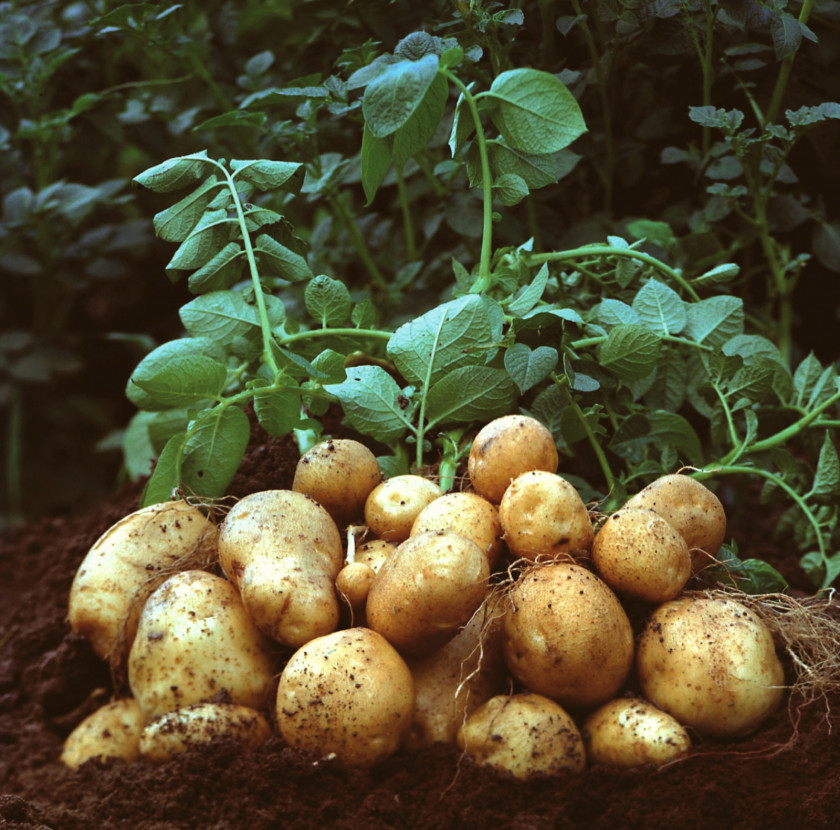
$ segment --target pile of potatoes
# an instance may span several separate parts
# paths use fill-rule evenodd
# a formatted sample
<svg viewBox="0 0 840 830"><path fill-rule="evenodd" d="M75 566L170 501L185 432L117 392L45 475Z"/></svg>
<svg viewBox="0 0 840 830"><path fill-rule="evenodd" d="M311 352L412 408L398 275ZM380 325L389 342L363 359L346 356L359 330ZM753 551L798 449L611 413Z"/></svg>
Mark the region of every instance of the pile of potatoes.
<svg viewBox="0 0 840 830"><path fill-rule="evenodd" d="M549 430L528 416L511 414L488 423L474 438L468 463L470 491L443 493L435 482L413 474L384 479L371 450L349 439L326 440L300 458L292 489L257 492L239 500L217 524L183 500L141 509L105 532L86 556L72 586L68 622L113 666L126 666L130 696L114 700L86 719L67 739L62 758L71 768L94 756L162 761L196 743L224 736L254 747L274 736L318 758L332 758L349 765L374 765L403 747L414 748L441 742L456 744L476 761L525 777L600 764L623 767L665 763L688 755L693 739L731 739L750 733L780 705L784 692L784 672L769 631L754 613L734 599L684 591L689 578L714 560L727 532L723 507L711 491L688 475L667 475L652 483L605 520L590 512L573 486L557 473L558 453Z"/></svg>

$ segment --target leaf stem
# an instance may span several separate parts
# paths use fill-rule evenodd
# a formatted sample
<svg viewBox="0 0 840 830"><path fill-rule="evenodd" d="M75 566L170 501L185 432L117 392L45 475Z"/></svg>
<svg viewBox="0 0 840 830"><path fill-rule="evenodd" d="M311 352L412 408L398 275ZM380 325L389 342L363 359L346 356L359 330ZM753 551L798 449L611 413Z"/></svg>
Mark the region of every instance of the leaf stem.
<svg viewBox="0 0 840 830"><path fill-rule="evenodd" d="M385 330L356 328L346 327L348 328L328 328L314 329L276 337L277 342L282 345L307 339L330 336L349 336L370 337L380 339L388 340L392 337L393 333Z"/></svg>
<svg viewBox="0 0 840 830"><path fill-rule="evenodd" d="M406 241L406 250L407 256L410 261L414 261L417 257L415 232L409 207L409 203L403 174L401 170L395 168L399 199L403 218L404 229Z"/></svg>
<svg viewBox="0 0 840 830"><path fill-rule="evenodd" d="M767 108L762 126L775 122L778 117L796 56L795 50L783 60L770 102ZM813 0L804 0L798 19L799 24L805 25L810 17L813 5Z"/></svg>

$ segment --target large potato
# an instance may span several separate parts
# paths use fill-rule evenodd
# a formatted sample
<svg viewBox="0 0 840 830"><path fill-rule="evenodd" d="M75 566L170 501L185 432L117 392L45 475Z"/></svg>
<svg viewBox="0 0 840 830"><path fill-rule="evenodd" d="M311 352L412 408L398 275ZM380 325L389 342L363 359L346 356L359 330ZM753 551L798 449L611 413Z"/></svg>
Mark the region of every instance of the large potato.
<svg viewBox="0 0 840 830"><path fill-rule="evenodd" d="M514 414L500 417L486 424L474 438L468 460L468 472L474 491L490 501L498 505L510 482L520 474L533 470L541 470L556 474L559 459L556 444L550 431L536 419L524 415Z"/></svg>
<svg viewBox="0 0 840 830"><path fill-rule="evenodd" d="M366 608L368 626L381 634L402 653L417 656L428 654L444 645L470 618L480 605L487 591L489 568L485 554L474 542L459 534L441 531L430 531L413 536L401 543L377 573L369 591Z"/></svg>
<svg viewBox="0 0 840 830"><path fill-rule="evenodd" d="M368 494L382 481L382 474L374 455L366 446L352 439L332 439L323 442L308 450L300 459L297 465L292 487L294 491L308 495L321 504L329 513L338 525L343 526L362 514Z"/></svg>
<svg viewBox="0 0 840 830"><path fill-rule="evenodd" d="M203 566L216 558L217 529L197 508L182 500L150 506L130 514L108 529L92 546L77 571L70 591L68 620L73 631L87 637L99 657L108 660L118 660L126 654L132 642L143 599L172 572Z"/></svg>
<svg viewBox="0 0 840 830"><path fill-rule="evenodd" d="M504 695L493 697L468 717L458 734L458 745L479 763L507 770L520 779L536 773L554 774L564 770L583 771L586 761L583 740L577 727L570 715L556 702L543 696L532 694Z"/></svg>
<svg viewBox="0 0 840 830"><path fill-rule="evenodd" d="M313 638L335 630L339 620L339 602L335 589L335 580L343 564L344 554L338 528L326 509L303 493L286 490L271 490L254 493L243 498L231 509L222 524L219 539L219 558L225 573L239 590L248 613L261 630L276 641L296 648Z"/></svg>
<svg viewBox="0 0 840 830"><path fill-rule="evenodd" d="M130 763L139 757L141 735L144 725L144 719L137 701L132 698L124 698L106 704L84 719L66 738L61 755L61 761L70 768L77 769L81 764L90 759L120 758Z"/></svg>
<svg viewBox="0 0 840 830"><path fill-rule="evenodd" d="M650 508L663 517L685 539L692 557L692 572L696 572L713 563L725 538L727 525L725 511L717 496L700 482L687 475L674 474L661 476L627 501L624 506L628 508Z"/></svg>
<svg viewBox="0 0 840 830"><path fill-rule="evenodd" d="M335 632L311 641L294 653L283 670L277 689L276 714L278 729L288 744L323 757L334 754L344 764L366 766L380 762L396 751L411 725L415 702L415 690L410 670L401 656L382 636L366 628L353 628Z"/></svg>
<svg viewBox="0 0 840 830"><path fill-rule="evenodd" d="M586 554L592 544L594 532L586 506L573 486L559 475L543 471L531 471L519 475L506 490L499 506L499 516L508 548L514 556L534 560L538 558Z"/></svg>
<svg viewBox="0 0 840 830"><path fill-rule="evenodd" d="M257 709L265 705L272 689L275 666L270 653L270 642L256 627L247 614L236 589L225 579L203 571L187 571L175 575L162 584L148 599L141 615L137 633L129 655L128 670L131 689L147 721L158 715L193 703L210 702L221 698Z"/></svg>
<svg viewBox="0 0 840 830"><path fill-rule="evenodd" d="M639 641L637 660L638 675L645 697L700 734L715 737L728 737L744 735L756 729L780 704L784 694L784 673L769 630L753 612L733 599L687 595L659 607L650 618Z"/></svg>
<svg viewBox="0 0 840 830"><path fill-rule="evenodd" d="M414 522L420 512L433 501L443 494L439 485L428 479L415 475L402 475L387 479L376 486L366 499L364 510L365 520L372 532L382 539L397 543L401 542L409 537Z"/></svg>
<svg viewBox="0 0 840 830"><path fill-rule="evenodd" d="M595 706L615 697L621 689L633 663L634 643L631 625L617 597L602 580L581 566L565 563L552 563L531 568L511 586L504 622L504 654L509 669L530 690L554 699L564 706L575 707Z"/></svg>

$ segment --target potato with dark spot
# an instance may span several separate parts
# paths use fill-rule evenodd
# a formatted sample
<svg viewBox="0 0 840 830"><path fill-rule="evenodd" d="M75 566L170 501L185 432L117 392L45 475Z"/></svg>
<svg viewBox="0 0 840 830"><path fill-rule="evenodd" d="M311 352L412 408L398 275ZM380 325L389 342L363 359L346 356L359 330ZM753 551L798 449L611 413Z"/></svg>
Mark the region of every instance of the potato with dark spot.
<svg viewBox="0 0 840 830"><path fill-rule="evenodd" d="M106 704L84 719L66 738L61 755L61 761L72 769L77 769L81 764L90 759L119 758L130 763L139 757L141 733L144 727L143 715L137 701L132 698L124 698Z"/></svg>
<svg viewBox="0 0 840 830"><path fill-rule="evenodd" d="M379 539L400 543L409 537L414 522L420 512L433 501L443 494L441 488L435 482L417 475L402 475L387 479L376 486L366 499L364 510L366 524Z"/></svg>

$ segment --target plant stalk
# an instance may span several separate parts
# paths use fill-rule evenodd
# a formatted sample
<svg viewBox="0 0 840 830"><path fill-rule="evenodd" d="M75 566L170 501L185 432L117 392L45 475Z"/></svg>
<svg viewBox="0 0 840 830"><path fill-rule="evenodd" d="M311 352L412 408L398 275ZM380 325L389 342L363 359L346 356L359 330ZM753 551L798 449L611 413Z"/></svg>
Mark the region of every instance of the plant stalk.
<svg viewBox="0 0 840 830"><path fill-rule="evenodd" d="M767 108L762 126L774 123L779 115L797 52L793 52L783 60L770 102ZM813 0L804 0L798 19L799 23L805 25L810 17L813 5Z"/></svg>

